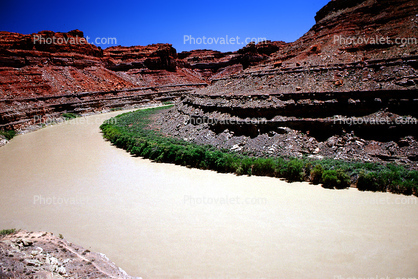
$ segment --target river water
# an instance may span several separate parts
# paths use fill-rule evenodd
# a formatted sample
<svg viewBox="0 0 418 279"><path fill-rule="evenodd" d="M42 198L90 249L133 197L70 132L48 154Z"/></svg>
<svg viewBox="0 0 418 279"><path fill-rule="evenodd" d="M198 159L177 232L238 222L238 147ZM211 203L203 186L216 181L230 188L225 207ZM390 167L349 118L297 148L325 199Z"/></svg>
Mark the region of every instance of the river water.
<svg viewBox="0 0 418 279"><path fill-rule="evenodd" d="M146 278L186 278L190 279L227 278L307 278L390 277L418 277L418 198L385 193L360 192L354 189L342 190L330 190L304 183L288 183L274 178L237 176L193 169L167 164L159 164L135 157L103 140L99 128L101 122L121 112L114 112L83 118L18 136L0 150L0 229L9 228L50 231L64 236L68 240L91 250L104 253L114 262L131 275Z"/></svg>

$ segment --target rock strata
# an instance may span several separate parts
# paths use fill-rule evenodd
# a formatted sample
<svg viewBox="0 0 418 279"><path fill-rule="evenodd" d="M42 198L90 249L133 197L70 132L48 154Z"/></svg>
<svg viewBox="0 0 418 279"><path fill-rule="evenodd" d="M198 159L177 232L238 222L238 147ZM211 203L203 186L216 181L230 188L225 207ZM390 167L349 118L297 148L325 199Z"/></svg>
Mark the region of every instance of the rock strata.
<svg viewBox="0 0 418 279"><path fill-rule="evenodd" d="M355 160L405 163L416 169L417 164L418 46L418 3L410 0L333 0L321 9L315 17L316 23L306 34L294 42L272 42L252 43L235 52L223 53L211 50L195 50L178 53L170 44L155 44L147 46L113 47L102 50L92 45L39 46L32 41L34 36L69 38L83 38L83 32L76 30L65 33L46 31L28 35L0 31L0 128L15 129L31 124L35 118L60 115L65 112L81 113L154 101L180 100L174 108L157 119L163 133L189 140L258 155L273 156L319 156ZM191 119L211 119L212 123L192 124ZM254 118L264 120L258 123L245 122ZM225 120L237 118L236 124Z"/></svg>
<svg viewBox="0 0 418 279"><path fill-rule="evenodd" d="M155 44L146 46L110 47L104 50L88 43L82 31L74 30L66 33L44 31L27 35L0 31L0 128L17 129L33 124L33 117L55 116L67 112L94 111L102 109L119 107L123 104L139 104L147 100L155 100L150 92L157 92L156 96L168 100L182 96L190 90L206 86L214 78L220 78L241 72L245 68L268 59L268 55L282 46L284 42L266 42L260 45L250 45L237 52L225 53L207 50L200 50L179 53L169 44Z"/></svg>
<svg viewBox="0 0 418 279"><path fill-rule="evenodd" d="M317 13L316 23L304 36L292 43L284 43L268 54L268 58L249 66L238 73L212 79L209 86L198 89L181 99L172 110L160 115L156 120L163 133L201 144L209 144L250 155L263 156L279 156L323 158L328 156L335 159L401 163L417 169L418 93L418 40L416 31L418 27L418 5L416 1L334 0ZM385 38L377 43L376 38ZM408 44L405 38L411 38Z"/></svg>

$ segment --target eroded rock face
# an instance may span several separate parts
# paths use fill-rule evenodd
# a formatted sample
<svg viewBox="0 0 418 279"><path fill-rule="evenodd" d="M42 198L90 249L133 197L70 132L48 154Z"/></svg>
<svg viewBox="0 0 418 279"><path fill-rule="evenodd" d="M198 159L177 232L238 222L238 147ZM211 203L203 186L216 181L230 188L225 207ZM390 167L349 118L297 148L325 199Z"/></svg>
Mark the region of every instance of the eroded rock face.
<svg viewBox="0 0 418 279"><path fill-rule="evenodd" d="M250 45L237 52L227 53L205 50L199 50L177 54L176 50L169 44L156 44L145 46L121 47L123 46L111 47L103 50L89 43L80 30L74 30L67 33L44 31L27 35L0 31L0 127L16 129L31 124L33 117L41 117L68 112L82 112L95 111L105 108L120 107L124 101L129 105L148 100L150 87L155 92L167 92L167 100L180 92L184 93L194 88L204 87L214 78L224 77L241 72L245 68L268 59L270 54L280 48L285 43L279 42L268 42L258 45ZM113 96L110 98L100 98L103 96ZM160 93L158 98L164 98Z"/></svg>
<svg viewBox="0 0 418 279"><path fill-rule="evenodd" d="M252 101L247 101L243 117L240 110L243 107L233 106L243 100L231 98L224 100L224 106L215 107L189 102L193 98L189 96L169 111L155 116L155 125L159 127L162 133L202 145L210 145L252 156L272 156L299 157L306 156L316 159L327 157L349 161L354 160L372 162L394 162L408 165L412 168L417 168L418 149L417 132L418 119L413 117L407 119L399 115L385 111L381 111L359 117L351 116L317 117L313 118L277 115L271 118L263 117L263 109L272 112L276 110L281 111L287 106L293 107L296 103L291 102L287 103L275 96L269 100L263 96L247 96L243 98L251 97ZM273 106L273 102L282 102L283 106ZM268 108L260 106L270 103ZM377 120L385 122L379 123L373 123ZM363 120L362 124L355 123ZM398 122L403 124L394 125ZM230 107L226 106L229 102Z"/></svg>
<svg viewBox="0 0 418 279"><path fill-rule="evenodd" d="M71 112L82 113L117 107L129 106L150 101L167 100L177 97L193 88L206 85L205 79L191 69L176 67L176 51L169 44L160 44L143 47L139 46L127 48L121 47L114 47L104 51L86 41L81 31L75 30L67 33L57 33L49 31L43 31L35 34L25 35L7 32L0 32L0 128L17 129L32 124L37 119L47 116L55 117L65 112Z"/></svg>
<svg viewBox="0 0 418 279"><path fill-rule="evenodd" d="M138 69L161 70L176 71L176 60L177 54L175 49L169 44L155 44L143 47L142 46L124 47L118 46L105 49L104 54L105 58L108 58L109 63L108 68L115 71L126 71L130 69Z"/></svg>
<svg viewBox="0 0 418 279"><path fill-rule="evenodd" d="M267 122L261 125L209 125L198 129L221 137L216 142L221 142L226 130L253 139L277 133L286 140L287 129L314 139L318 144L302 150L295 145L285 152L279 148L274 154L337 156L336 154L349 154L343 158L364 158L368 160L415 162L416 118L418 79L418 2L409 0L334 0L317 12L316 23L304 36L292 43L268 42L247 45L239 51L226 53L209 50L197 50L178 53L170 44L127 47L113 47L103 50L91 45L82 46L41 47L30 41L31 36L4 32L0 33L0 99L0 125L16 128L27 123L36 115L52 115L70 111L81 112L157 100L182 99L173 110L178 117L168 115L165 123L166 131L180 137L195 138L186 136L188 130L173 132L173 127L178 127L180 119L198 117L212 119L237 117L241 120L254 117L265 118ZM390 117L410 119L408 125L389 122L383 125L358 124L354 125L335 123L335 119ZM364 153L367 145L361 140L385 143L408 141L408 149L386 153L385 148L377 152ZM330 151L328 139L345 137L348 133L363 143L346 151ZM66 33L56 33L45 31L37 34L70 38L83 36L79 30ZM276 150L268 141L262 140L250 146L255 150Z"/></svg>
<svg viewBox="0 0 418 279"><path fill-rule="evenodd" d="M304 36L273 54L271 58L274 61L282 61L285 67L299 66L303 68L311 66L327 66L372 60L397 58L417 55L417 43L415 39L408 43L408 38L416 38L416 33L418 26L418 10L416 1L406 0L395 1L391 0L376 1L372 0L338 0L330 2L317 13L316 23Z"/></svg>
<svg viewBox="0 0 418 279"><path fill-rule="evenodd" d="M208 50L201 50L185 51L178 54L178 64L196 71L209 81L239 73L243 70L251 66L257 65L269 59L271 54L277 51L287 45L285 42L279 41L274 42L266 41L257 44L251 43L236 52L232 52L222 53L218 51Z"/></svg>
<svg viewBox="0 0 418 279"><path fill-rule="evenodd" d="M35 232L20 231L6 236L0 236L0 278L85 278L135 278L130 276L112 262L103 254L92 252L53 235L52 233L44 232Z"/></svg>
<svg viewBox="0 0 418 279"><path fill-rule="evenodd" d="M315 25L302 37L293 43L281 44L270 52L267 59L263 59L240 72L219 78L213 77L211 85L197 90L183 99L170 111L156 119L164 133L198 143L209 144L239 152L260 156L293 156L330 157L338 159L386 162L393 161L417 168L418 94L418 15L418 1L335 0L331 2L318 12ZM396 42L397 38L412 38L409 43ZM256 119L257 123L249 121Z"/></svg>
<svg viewBox="0 0 418 279"><path fill-rule="evenodd" d="M67 33L56 33L49 31L44 31L34 34L27 35L5 32L0 32L0 69L1 73L0 88L0 98L13 99L27 97L46 96L95 91L107 91L152 86L200 83L205 82L202 78L190 71L176 70L176 51L169 44L160 44L147 46L125 47L111 47L104 51L97 47L88 43L81 31L75 30Z"/></svg>

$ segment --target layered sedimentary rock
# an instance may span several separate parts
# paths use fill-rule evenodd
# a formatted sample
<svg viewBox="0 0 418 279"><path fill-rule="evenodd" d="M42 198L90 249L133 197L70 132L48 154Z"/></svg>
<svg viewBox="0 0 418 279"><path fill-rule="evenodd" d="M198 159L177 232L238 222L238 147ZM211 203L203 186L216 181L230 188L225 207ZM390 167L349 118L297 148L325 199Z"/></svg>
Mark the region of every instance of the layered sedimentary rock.
<svg viewBox="0 0 418 279"><path fill-rule="evenodd" d="M334 0L317 12L315 25L303 36L295 42L266 42L248 45L236 52L223 53L211 50L197 50L178 53L170 44L156 44L147 46L113 47L103 50L89 44L68 44L60 45L38 44L33 38L59 38L67 40L84 38L82 32L77 30L66 33L43 32L29 35L0 32L0 126L16 128L30 123L34 116L59 114L63 112L85 112L110 107L117 107L155 100L183 99L175 108L160 119L166 133L201 143L209 143L239 151L244 150L258 154L300 156L329 156L337 158L403 162L411 165L417 160L416 123L418 100L418 44L416 35L418 27L418 5L416 1L406 0ZM212 123L192 124L189 119L211 119ZM262 123L246 123L249 118L263 119ZM237 123L222 121L230 118L238 118ZM303 148L305 140L310 147ZM288 145L297 138L303 139Z"/></svg>
<svg viewBox="0 0 418 279"><path fill-rule="evenodd" d="M111 47L104 50L89 43L80 30L74 30L67 33L58 33L46 31L28 35L0 31L0 128L17 128L33 123L34 118L66 112L83 112L135 104L151 100L155 97L166 100L172 99L182 95L193 89L206 86L214 77L222 77L239 72L250 65L269 59L269 54L279 49L283 42L267 42L261 45L250 45L238 52L228 53L202 50L178 53L170 44L155 44L147 46Z"/></svg>
<svg viewBox="0 0 418 279"><path fill-rule="evenodd" d="M347 160L394 161L417 167L418 155L417 131L418 83L418 3L414 1L368 1L333 0L317 13L315 25L303 36L293 43L283 44L268 57L236 74L213 79L210 86L197 90L185 97L169 112L160 116L157 120L162 126L162 132L202 144L209 144L248 154L271 156L306 156L321 158L325 156Z"/></svg>
<svg viewBox="0 0 418 279"><path fill-rule="evenodd" d="M208 50L201 50L185 51L178 54L178 61L182 66L193 69L207 79L211 81L220 78L229 76L238 73L251 66L259 64L270 59L270 54L271 54L279 50L287 44L281 41L274 42L268 41L257 44L251 43L236 52L230 52L222 53L218 51Z"/></svg>
<svg viewBox="0 0 418 279"><path fill-rule="evenodd" d="M29 124L33 124L35 120L46 115L53 116L66 112L76 112L80 113L141 103L153 100L168 100L187 92L191 89L206 85L205 81L198 75L189 70L177 69L176 64L176 51L169 45L153 45L145 47L124 48L121 52L119 47L111 48L105 51L88 43L81 31L75 30L67 33L56 33L49 31L43 31L35 34L27 35L5 32L0 32L0 126L4 128L19 128ZM135 66L130 68L125 65Z"/></svg>

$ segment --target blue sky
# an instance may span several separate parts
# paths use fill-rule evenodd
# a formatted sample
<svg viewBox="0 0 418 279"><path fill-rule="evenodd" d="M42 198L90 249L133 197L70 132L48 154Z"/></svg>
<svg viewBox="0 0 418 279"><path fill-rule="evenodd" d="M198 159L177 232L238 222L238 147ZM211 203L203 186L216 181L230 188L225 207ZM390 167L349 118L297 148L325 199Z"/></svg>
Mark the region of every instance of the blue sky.
<svg viewBox="0 0 418 279"><path fill-rule="evenodd" d="M291 42L296 40L310 29L315 22L314 17L317 11L329 2L328 0L256 1L164 1L78 1L38 1L0 0L0 31L7 31L28 34L44 30L50 30L58 32L65 32L75 29L83 31L85 36L89 36L92 43L98 37L98 44L103 48L111 45L107 44L100 44L100 40L106 43L107 38L116 38L116 45L128 46L137 45L146 45L154 43L170 43L180 52L185 50L200 49L211 49L223 51L233 51L243 47L247 38L264 38L275 41L280 40ZM239 37L239 44L221 44L223 38L227 38L234 38ZM185 43L185 36L196 38L195 44ZM202 43L205 36L207 45ZM218 38L218 44L213 43Z"/></svg>

